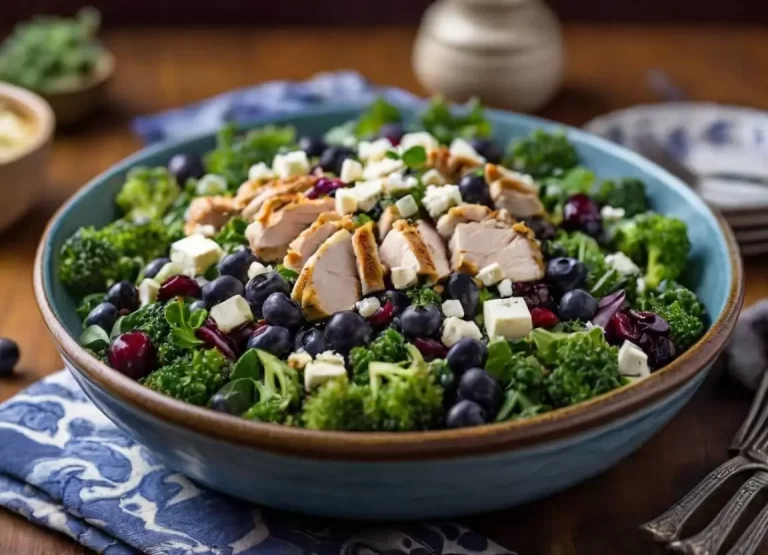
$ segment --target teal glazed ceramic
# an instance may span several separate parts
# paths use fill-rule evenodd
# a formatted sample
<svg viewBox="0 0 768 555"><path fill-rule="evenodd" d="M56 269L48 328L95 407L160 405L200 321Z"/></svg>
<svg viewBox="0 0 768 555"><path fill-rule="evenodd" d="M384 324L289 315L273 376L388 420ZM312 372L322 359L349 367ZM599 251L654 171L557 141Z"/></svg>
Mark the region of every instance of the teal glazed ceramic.
<svg viewBox="0 0 768 555"><path fill-rule="evenodd" d="M64 240L81 225L104 225L115 217L114 198L129 168L138 164L163 166L176 152L203 152L214 145L214 137L209 135L142 151L104 173L78 192L53 218L41 241L35 272L35 289L40 308L66 364L89 397L114 422L174 468L209 487L259 504L308 513L358 519L425 519L489 511L524 503L556 492L608 469L648 440L683 407L696 390L729 337L742 304L742 274L740 258L729 228L690 190L665 171L623 148L575 129L567 129L585 164L604 178L633 175L646 181L654 208L686 220L693 246L687 284L695 289L707 307L712 320L710 330L692 349L647 379L584 403L526 420L455 430L399 434L318 432L251 422L179 402L146 389L99 362L76 344L80 326L73 302L56 278L57 254ZM296 125L302 134L317 134L358 114L360 107L341 107L267 120ZM534 118L489 110L497 140L505 142L539 127L554 128L555 124Z"/></svg>

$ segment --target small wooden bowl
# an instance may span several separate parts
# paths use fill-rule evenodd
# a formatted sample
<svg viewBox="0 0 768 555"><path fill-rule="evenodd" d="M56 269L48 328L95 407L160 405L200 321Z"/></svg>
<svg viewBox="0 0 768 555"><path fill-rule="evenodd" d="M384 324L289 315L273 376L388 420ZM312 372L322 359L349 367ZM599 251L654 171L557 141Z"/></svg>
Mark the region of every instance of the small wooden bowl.
<svg viewBox="0 0 768 555"><path fill-rule="evenodd" d="M105 50L90 77L74 87L62 89L52 92L39 93L51 106L55 115L58 125L69 125L80 121L95 111L102 103L106 95L108 84L112 77L115 67L114 55Z"/></svg>
<svg viewBox="0 0 768 555"><path fill-rule="evenodd" d="M0 196L2 203L0 210L0 232L23 216L41 195L46 183L47 164L55 123L53 111L43 98L27 90L0 82L0 102L7 104L22 117L31 122L33 131L31 139L27 145L19 149L11 159L0 162Z"/></svg>

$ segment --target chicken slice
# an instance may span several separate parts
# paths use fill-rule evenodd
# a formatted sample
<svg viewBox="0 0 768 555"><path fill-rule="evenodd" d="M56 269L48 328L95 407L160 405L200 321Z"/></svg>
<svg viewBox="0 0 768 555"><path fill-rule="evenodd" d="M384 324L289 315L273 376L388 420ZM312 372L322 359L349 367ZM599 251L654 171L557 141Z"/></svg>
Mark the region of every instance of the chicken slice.
<svg viewBox="0 0 768 555"><path fill-rule="evenodd" d="M383 241L392 228L394 222L400 218L399 213L395 205L393 204L384 209L377 223L378 235L380 241Z"/></svg>
<svg viewBox="0 0 768 555"><path fill-rule="evenodd" d="M446 245L444 241L433 226L424 220L418 220L416 226L429 252L436 270L437 279L440 280L447 278L451 271L446 249Z"/></svg>
<svg viewBox="0 0 768 555"><path fill-rule="evenodd" d="M381 244L379 251L380 259L388 268L401 267L407 267L413 269L418 275L425 276L429 282L436 282L438 278L437 270L429 249L421 235L416 225L410 223L406 220L397 220L393 225L392 229Z"/></svg>
<svg viewBox="0 0 768 555"><path fill-rule="evenodd" d="M437 230L441 237L448 239L451 237L456 227L460 223L465 223L471 221L481 221L490 217L492 212L488 207L477 204L464 204L462 205L453 207L440 217L437 223Z"/></svg>
<svg viewBox="0 0 768 555"><path fill-rule="evenodd" d="M301 193L291 195L279 195L270 199L262 205L254 220L247 228L245 234L255 255L264 261L277 261L286 255L289 244L314 222L321 213L332 211L334 207L334 198L327 197L319 199L308 199Z"/></svg>
<svg viewBox="0 0 768 555"><path fill-rule="evenodd" d="M195 198L191 203L187 211L185 218L186 222L184 228L185 235L192 235L196 233L201 233L207 236L212 236L222 228L237 212L231 198L222 196L205 196Z"/></svg>
<svg viewBox="0 0 768 555"><path fill-rule="evenodd" d="M427 166L435 169L450 183L458 183L460 178L473 169L480 167L483 164L477 159L457 154L451 153L448 147L442 146L437 149L428 151Z"/></svg>
<svg viewBox="0 0 768 555"><path fill-rule="evenodd" d="M530 229L521 222L510 226L495 219L488 219L481 222L468 222L458 224L450 241L451 263L454 270L475 275L483 268L493 263L498 263L502 270L505 279L516 281L534 281L544 278L544 264L539 245Z"/></svg>
<svg viewBox="0 0 768 555"><path fill-rule="evenodd" d="M311 321L328 317L337 312L354 309L355 304L360 298L361 287L356 266L351 233L345 229L340 229L327 239L309 259L302 270L294 286L292 293L293 300L300 304L306 318Z"/></svg>
<svg viewBox="0 0 768 555"><path fill-rule="evenodd" d="M358 275L361 282L363 296L377 291L381 291L385 289L384 278L384 271L379 256L378 248L373 230L373 222L369 222L354 231L352 240Z"/></svg>
<svg viewBox="0 0 768 555"><path fill-rule="evenodd" d="M317 180L315 176L298 176L286 180L256 181L249 181L240 186L234 200L235 206L241 211L244 218L249 221L257 213L266 201L279 195L303 193L313 187Z"/></svg>
<svg viewBox="0 0 768 555"><path fill-rule="evenodd" d="M497 208L506 210L513 216L517 218L524 218L544 214L544 208L538 195L538 189L534 181L528 176L508 170L502 166L493 164L486 164L484 172L486 181L489 185L490 194Z"/></svg>
<svg viewBox="0 0 768 555"><path fill-rule="evenodd" d="M308 259L320 246L323 242L340 229L346 229L350 232L354 231L355 227L351 217L347 216L341 217L337 212L324 212L306 229L299 234L289 245L289 249L283 261L284 266L296 272L300 272Z"/></svg>

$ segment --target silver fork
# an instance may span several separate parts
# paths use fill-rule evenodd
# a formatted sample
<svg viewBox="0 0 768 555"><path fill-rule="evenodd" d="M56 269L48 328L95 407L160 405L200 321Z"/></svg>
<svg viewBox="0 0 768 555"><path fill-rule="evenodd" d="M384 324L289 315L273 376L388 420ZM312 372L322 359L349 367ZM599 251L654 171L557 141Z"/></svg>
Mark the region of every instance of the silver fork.
<svg viewBox="0 0 768 555"><path fill-rule="evenodd" d="M657 541L667 543L669 548L684 553L699 555L715 555L752 499L763 489L768 487L768 371L766 371L746 419L734 437L730 449L735 455L712 472L689 493L659 517L640 527L651 533ZM749 471L756 471L703 531L687 539L679 539L682 528L699 507L728 479L736 474ZM768 529L768 505L762 510L729 551L727 555L751 555L757 550Z"/></svg>

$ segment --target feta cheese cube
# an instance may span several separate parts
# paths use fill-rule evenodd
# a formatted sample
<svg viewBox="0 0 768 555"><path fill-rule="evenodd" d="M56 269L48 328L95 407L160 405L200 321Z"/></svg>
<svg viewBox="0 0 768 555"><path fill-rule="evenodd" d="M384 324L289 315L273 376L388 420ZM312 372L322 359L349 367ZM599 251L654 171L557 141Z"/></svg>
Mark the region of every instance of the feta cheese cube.
<svg viewBox="0 0 768 555"><path fill-rule="evenodd" d="M381 307L381 303L377 298L373 297L367 297L356 303L356 307L359 314L365 318L372 316Z"/></svg>
<svg viewBox="0 0 768 555"><path fill-rule="evenodd" d="M601 210L601 216L604 221L616 221L621 219L625 217L626 213L625 209L621 208L616 208L608 205L604 205Z"/></svg>
<svg viewBox="0 0 768 555"><path fill-rule="evenodd" d="M446 212L452 207L461 204L462 201L458 186L456 185L446 185L441 187L431 186L427 187L423 200L423 204L432 218L436 219L441 215Z"/></svg>
<svg viewBox="0 0 768 555"><path fill-rule="evenodd" d="M253 262L249 267L247 274L248 278L252 279L258 276L269 272L274 269L270 266L266 266L258 262Z"/></svg>
<svg viewBox="0 0 768 555"><path fill-rule="evenodd" d="M322 362L326 362L326 363L344 366L345 362L343 356L331 350L328 350L320 353L316 356L316 360Z"/></svg>
<svg viewBox="0 0 768 555"><path fill-rule="evenodd" d="M139 298L142 307L156 302L158 294L161 285L154 279L150 278L146 278L139 284Z"/></svg>
<svg viewBox="0 0 768 555"><path fill-rule="evenodd" d="M274 157L272 169L280 179L288 179L299 176L308 175L310 168L310 164L305 151L294 151L284 154L279 154Z"/></svg>
<svg viewBox="0 0 768 555"><path fill-rule="evenodd" d="M498 283L504 279L502 270L499 264L495 262L483 268L478 272L477 277L487 288Z"/></svg>
<svg viewBox="0 0 768 555"><path fill-rule="evenodd" d="M387 153L393 146L389 139L385 138L380 138L371 142L365 141L361 141L358 146L358 158L366 161L370 163L384 159Z"/></svg>
<svg viewBox="0 0 768 555"><path fill-rule="evenodd" d="M354 214L358 208L358 203L357 198L351 187L346 189L342 188L343 189L337 189L335 197L335 211L341 215Z"/></svg>
<svg viewBox="0 0 768 555"><path fill-rule="evenodd" d="M307 364L311 363L313 359L311 355L302 349L302 350L295 352L291 353L288 357L287 362L290 367L296 370L301 370L305 368Z"/></svg>
<svg viewBox="0 0 768 555"><path fill-rule="evenodd" d="M368 164L363 171L363 179L370 180L387 176L393 173L402 171L405 167L403 162L400 159L384 158L383 159Z"/></svg>
<svg viewBox="0 0 768 555"><path fill-rule="evenodd" d="M503 279L498 286L498 290L501 297L509 297L513 296L513 282L509 279Z"/></svg>
<svg viewBox="0 0 768 555"><path fill-rule="evenodd" d="M415 269L408 267L393 267L391 270L391 277L394 287L399 290L407 289L417 284L417 275Z"/></svg>
<svg viewBox="0 0 768 555"><path fill-rule="evenodd" d="M425 131L406 133L401 139L399 146L399 151L404 152L414 146L422 146L428 152L439 148L439 141L431 134Z"/></svg>
<svg viewBox="0 0 768 555"><path fill-rule="evenodd" d="M249 167L248 178L251 181L265 181L273 179L277 176L275 174L264 162L260 162Z"/></svg>
<svg viewBox="0 0 768 555"><path fill-rule="evenodd" d="M179 265L187 275L197 275L204 274L209 267L218 262L223 257L224 252L217 243L201 234L193 234L172 244L170 254L171 261Z"/></svg>
<svg viewBox="0 0 768 555"><path fill-rule="evenodd" d="M176 275L186 275L189 277L195 277L195 272L185 270L180 264L173 262L168 262L160 269L153 279L162 285L169 278Z"/></svg>
<svg viewBox="0 0 768 555"><path fill-rule="evenodd" d="M464 338L470 337L478 340L482 339L482 333L475 322L463 320L457 317L449 317L444 320L441 341L449 348L459 341Z"/></svg>
<svg viewBox="0 0 768 555"><path fill-rule="evenodd" d="M485 162L485 158L480 155L471 145L469 142L462 138L455 138L451 143L449 149L450 154L473 160L481 164Z"/></svg>
<svg viewBox="0 0 768 555"><path fill-rule="evenodd" d="M362 178L363 171L363 167L361 163L351 158L348 158L343 161L340 172L339 178L346 183L351 183Z"/></svg>
<svg viewBox="0 0 768 555"><path fill-rule="evenodd" d="M395 207L396 207L399 213L402 218L408 218L418 213L419 209L418 205L415 200L413 196L409 194L401 198L395 203Z"/></svg>
<svg viewBox="0 0 768 555"><path fill-rule="evenodd" d="M523 298L519 297L511 297L500 299L491 299L483 303L483 314L486 331L490 338L501 337L508 339L518 339L526 336L533 329L531 315Z"/></svg>
<svg viewBox="0 0 768 555"><path fill-rule="evenodd" d="M304 382L305 390L309 391L331 380L338 379L347 380L346 368L342 365L332 364L324 362L315 361L307 364L304 368Z"/></svg>
<svg viewBox="0 0 768 555"><path fill-rule="evenodd" d="M372 209L380 199L383 189L383 181L379 179L372 180L359 183L352 188L352 192L357 201L357 209L366 212Z"/></svg>
<svg viewBox="0 0 768 555"><path fill-rule="evenodd" d="M638 278L636 284L636 293L641 294L645 293L647 286L644 278Z"/></svg>
<svg viewBox="0 0 768 555"><path fill-rule="evenodd" d="M397 193L410 190L414 185L410 178L405 178L401 172L393 172L384 180L383 185L384 191L388 193Z"/></svg>
<svg viewBox="0 0 768 555"><path fill-rule="evenodd" d="M198 180L195 188L198 195L204 196L219 195L227 191L227 183L224 177L214 174L206 174Z"/></svg>
<svg viewBox="0 0 768 555"><path fill-rule="evenodd" d="M627 340L625 340L618 352L618 361L619 371L622 375L640 377L645 377L650 375L650 370L648 362L648 355L638 346Z"/></svg>
<svg viewBox="0 0 768 555"><path fill-rule="evenodd" d="M464 318L464 310L462 305L460 301L455 299L450 299L442 303L442 310L443 314L447 317Z"/></svg>
<svg viewBox="0 0 768 555"><path fill-rule="evenodd" d="M636 275L640 273L640 268L627 256L621 252L617 252L605 256L605 262L619 273L625 276Z"/></svg>
<svg viewBox="0 0 768 555"><path fill-rule="evenodd" d="M244 297L239 295L235 295L210 309L210 316L216 323L218 327L223 333L227 333L244 324L253 321L254 319L250 306Z"/></svg>
<svg viewBox="0 0 768 555"><path fill-rule="evenodd" d="M439 171L435 169L430 169L423 174L421 178L423 183L427 186L433 185L436 186L442 186L447 184L447 181Z"/></svg>

